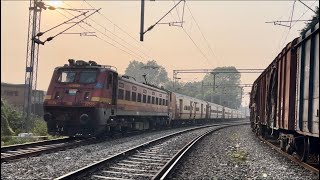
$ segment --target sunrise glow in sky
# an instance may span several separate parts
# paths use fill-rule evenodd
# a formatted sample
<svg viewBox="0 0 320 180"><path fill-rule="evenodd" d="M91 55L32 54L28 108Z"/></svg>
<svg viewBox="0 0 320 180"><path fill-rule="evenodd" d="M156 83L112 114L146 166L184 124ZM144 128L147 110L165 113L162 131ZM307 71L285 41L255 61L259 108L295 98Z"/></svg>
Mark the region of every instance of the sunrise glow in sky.
<svg viewBox="0 0 320 180"><path fill-rule="evenodd" d="M171 79L174 69L205 69L223 66L234 66L238 68L255 68L262 69L266 68L288 42L299 36L300 31L305 25L304 21L295 23L291 28L264 23L268 21L289 20L292 13L293 1L186 1L189 9L185 9L183 28L166 24L159 24L144 35L144 42L139 42L140 20L140 1L50 1L43 1L47 4L58 7L84 9L101 8L100 13L96 13L83 23L67 31L69 33L95 32L95 36L82 36L74 34L63 34L58 36L53 40L40 47L39 56L38 89L47 90L53 69L66 63L69 58L76 59L93 60L101 64L116 66L121 75L131 60L138 60L144 62L155 60L166 69ZM28 29L29 1L1 1L1 82L24 84L26 52ZM174 1L146 1L145 8L145 30L157 21L174 6ZM78 11L56 10L43 10L41 14L41 31L45 31L79 14ZM293 13L293 19L310 19L314 13L297 1ZM182 20L183 5L179 6L161 21L165 23ZM180 74L181 81L199 81L205 74ZM242 74L241 83L246 84L252 84L259 74ZM73 24L66 24L40 37L43 40L60 32ZM304 1L309 6L315 10L320 1ZM121 49L125 50L130 53L124 53Z"/></svg>

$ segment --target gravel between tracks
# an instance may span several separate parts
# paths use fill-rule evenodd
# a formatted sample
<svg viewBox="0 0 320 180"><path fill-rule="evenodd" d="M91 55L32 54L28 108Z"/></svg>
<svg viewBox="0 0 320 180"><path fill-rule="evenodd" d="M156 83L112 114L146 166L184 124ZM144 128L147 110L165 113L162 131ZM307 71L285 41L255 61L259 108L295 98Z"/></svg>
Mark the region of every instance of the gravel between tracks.
<svg viewBox="0 0 320 180"><path fill-rule="evenodd" d="M188 143L195 138L202 134L211 129L218 128L216 127L207 127L209 128L205 128L193 131L186 132L176 136L170 137L169 139L161 140L161 141L142 150L142 152L147 152L152 150L150 149L155 148L157 149L152 151L157 153L158 154L154 156L157 157L157 155L168 155L168 157L173 156L182 148ZM145 170L148 172L144 172L144 174L154 174L155 176L155 173L149 172L147 171L157 171L161 169L165 162L155 162L158 163L163 164L163 165L147 164L144 163L135 165L134 169ZM127 179L132 179L147 180L151 178L149 177L126 174L120 174L114 175L113 173L111 174L105 172L101 172L97 174L104 176L120 178ZM118 167L120 166L116 164L118 163L122 163L127 164L121 160L119 161L114 161L116 162L110 166L113 167ZM104 170L116 171L113 169L108 169L111 167L106 167ZM131 172L133 173L137 173L139 174L141 172ZM131 155L129 155L130 158L134 157ZM125 158L123 159L127 160L131 159ZM139 153L134 154L139 156ZM83 178L86 179L90 179L87 177ZM126 168L128 167L123 167Z"/></svg>
<svg viewBox="0 0 320 180"><path fill-rule="evenodd" d="M96 144L88 145L54 153L39 155L41 156L31 157L14 161L15 162L1 163L1 179L52 179L58 177L67 173L78 169L94 162L105 158L138 145L157 138L162 136L168 134L175 132L179 130L187 129L191 127L180 128L146 133L129 137L121 138Z"/></svg>
<svg viewBox="0 0 320 180"><path fill-rule="evenodd" d="M258 140L252 132L249 125L241 125L243 126L231 127L220 130L204 138L188 155L180 164L170 179L282 179L292 180L299 179L320 179L317 175L313 174L307 170L295 164L270 148L270 147Z"/></svg>

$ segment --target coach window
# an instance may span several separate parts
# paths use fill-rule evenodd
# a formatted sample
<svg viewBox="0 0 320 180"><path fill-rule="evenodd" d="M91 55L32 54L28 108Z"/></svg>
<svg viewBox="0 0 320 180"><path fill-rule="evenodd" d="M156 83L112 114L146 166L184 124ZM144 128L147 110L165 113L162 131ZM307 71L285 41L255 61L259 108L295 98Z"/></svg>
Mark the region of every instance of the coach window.
<svg viewBox="0 0 320 180"><path fill-rule="evenodd" d="M123 99L124 97L124 90L123 89L119 89L118 92L118 99Z"/></svg>
<svg viewBox="0 0 320 180"><path fill-rule="evenodd" d="M125 101L126 100L130 101L130 91L126 91L125 97Z"/></svg>
<svg viewBox="0 0 320 180"><path fill-rule="evenodd" d="M136 100L136 92L132 92L132 95L131 100L135 102Z"/></svg>
<svg viewBox="0 0 320 180"><path fill-rule="evenodd" d="M146 102L150 104L151 102L151 96L148 96L148 101Z"/></svg>
<svg viewBox="0 0 320 180"><path fill-rule="evenodd" d="M143 95L143 103L146 103L146 95Z"/></svg>
<svg viewBox="0 0 320 180"><path fill-rule="evenodd" d="M142 99L141 93L138 93L138 95L137 102L141 102L141 97Z"/></svg>
<svg viewBox="0 0 320 180"><path fill-rule="evenodd" d="M155 104L155 97L152 96L152 104Z"/></svg>

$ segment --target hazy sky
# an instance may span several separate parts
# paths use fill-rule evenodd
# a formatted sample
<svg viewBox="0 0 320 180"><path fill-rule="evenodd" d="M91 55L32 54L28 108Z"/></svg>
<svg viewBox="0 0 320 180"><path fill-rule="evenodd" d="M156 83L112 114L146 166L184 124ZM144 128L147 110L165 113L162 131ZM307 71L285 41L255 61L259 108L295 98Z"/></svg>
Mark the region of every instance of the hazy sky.
<svg viewBox="0 0 320 180"><path fill-rule="evenodd" d="M173 69L212 68L220 66L234 66L238 68L266 68L286 44L299 35L299 31L305 26L304 22L292 23L293 27L289 28L265 23L266 21L289 20L292 11L293 1L188 1L185 10L183 28L164 24L157 25L150 31L146 33L144 42L139 43L140 17L140 1L100 1L86 1L96 8L101 8L101 14L94 14L87 22L91 27L83 22L81 26L91 32L95 32L98 37L63 34L48 42L44 46L40 46L38 80L38 89L47 90L54 67L65 64L69 58L89 60L94 60L101 64L112 65L118 68L119 73L123 73L129 62L133 60L147 61L153 59L166 68L171 79ZM11 83L24 83L28 22L28 14L29 1L1 1L1 81ZM174 5L174 1L146 1L145 8L145 29L160 19ZM62 14L73 17L65 11L59 10L42 10L41 31L45 31L67 19ZM300 3L296 1L292 19L309 19L314 13ZM183 3L176 9L160 22L179 21L182 17ZM65 1L65 3L58 2L63 8L91 8L85 1ZM73 24L68 24L47 33L40 38L43 40L60 32ZM242 83L252 83L259 74L243 74L241 79ZM181 74L182 81L199 81L202 76ZM71 33L87 31L78 26L66 31ZM320 1L303 1L314 9ZM199 48L199 50L193 43L187 35L189 34ZM114 46L121 48L132 55L125 53ZM193 19L187 7L189 7L196 22ZM80 14L73 11L68 11L75 15ZM200 26L201 33L196 25ZM249 91L248 87L245 92Z"/></svg>

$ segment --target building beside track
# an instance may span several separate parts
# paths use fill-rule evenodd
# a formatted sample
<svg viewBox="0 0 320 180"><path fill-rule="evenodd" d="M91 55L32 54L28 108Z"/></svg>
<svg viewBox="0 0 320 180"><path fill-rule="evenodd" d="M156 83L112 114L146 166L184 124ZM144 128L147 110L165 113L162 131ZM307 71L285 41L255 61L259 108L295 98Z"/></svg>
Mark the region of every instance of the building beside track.
<svg viewBox="0 0 320 180"><path fill-rule="evenodd" d="M8 103L17 109L22 111L23 109L24 103L24 99L25 85L23 84L17 84L5 83L1 82L1 98L5 99ZM34 102L33 106L32 107L32 112L33 112L38 115L42 116L43 114L43 103L46 92L41 90L35 90L34 89L32 98L33 98L32 102Z"/></svg>

